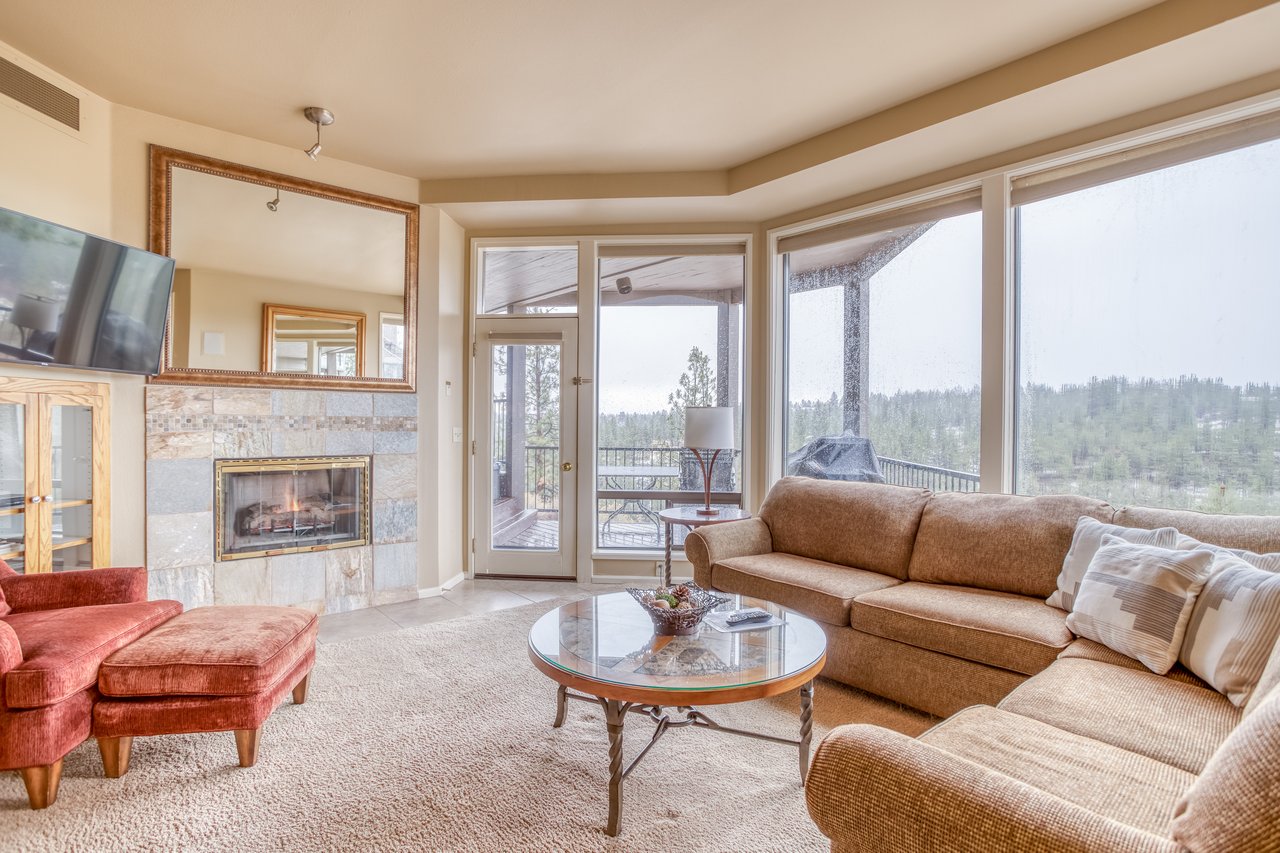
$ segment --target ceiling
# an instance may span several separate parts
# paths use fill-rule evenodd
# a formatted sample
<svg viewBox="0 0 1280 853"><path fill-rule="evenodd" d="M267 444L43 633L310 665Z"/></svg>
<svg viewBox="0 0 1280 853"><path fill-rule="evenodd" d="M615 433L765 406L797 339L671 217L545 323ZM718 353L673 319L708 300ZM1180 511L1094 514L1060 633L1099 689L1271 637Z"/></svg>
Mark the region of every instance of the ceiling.
<svg viewBox="0 0 1280 853"><path fill-rule="evenodd" d="M376 0L296 0L159 3L142 0L8 0L0 6L0 32L6 42L109 101L300 149L314 138L300 108L314 103L332 109L338 121L324 132L324 155L424 180L423 196L466 225L497 228L544 223L658 221L677 215L694 220L755 221L872 188L899 174L955 165L976 152L989 154L1279 69L1280 10L1262 0L1207 3L1196 0L1075 0L1067 4L1018 0L901 0L896 3L813 0L784 4L771 0L653 0L639 5L591 0ZM878 147L920 134L914 157L877 152ZM931 138L958 121L960 135Z"/></svg>

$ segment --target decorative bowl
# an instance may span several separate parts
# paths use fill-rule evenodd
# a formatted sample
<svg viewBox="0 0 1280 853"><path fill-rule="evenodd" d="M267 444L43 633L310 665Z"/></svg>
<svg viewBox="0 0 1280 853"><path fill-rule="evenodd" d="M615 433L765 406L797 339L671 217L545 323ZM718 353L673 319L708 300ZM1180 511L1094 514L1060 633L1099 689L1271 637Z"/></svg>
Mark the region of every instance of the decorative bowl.
<svg viewBox="0 0 1280 853"><path fill-rule="evenodd" d="M650 589L628 588L626 589L649 615L654 625L655 634L662 636L685 636L695 634L705 614L730 600L703 589L691 582L667 588ZM658 607L646 597L661 593L674 593L682 587L688 592L685 598L691 606L683 609Z"/></svg>

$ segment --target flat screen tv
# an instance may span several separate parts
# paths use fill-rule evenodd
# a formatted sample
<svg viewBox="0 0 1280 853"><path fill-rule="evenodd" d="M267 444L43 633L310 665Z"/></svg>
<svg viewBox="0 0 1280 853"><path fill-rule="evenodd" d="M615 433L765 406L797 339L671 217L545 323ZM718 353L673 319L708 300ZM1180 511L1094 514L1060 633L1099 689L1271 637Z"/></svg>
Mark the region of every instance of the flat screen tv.
<svg viewBox="0 0 1280 853"><path fill-rule="evenodd" d="M150 374L158 371L174 271L174 260L0 207L0 360L25 363Z"/></svg>

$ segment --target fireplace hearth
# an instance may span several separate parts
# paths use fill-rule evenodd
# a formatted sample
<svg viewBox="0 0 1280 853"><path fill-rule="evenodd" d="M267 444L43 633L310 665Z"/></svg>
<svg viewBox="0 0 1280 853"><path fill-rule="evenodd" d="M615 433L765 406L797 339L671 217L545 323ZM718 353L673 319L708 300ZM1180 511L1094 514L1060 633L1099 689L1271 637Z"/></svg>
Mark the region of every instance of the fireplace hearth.
<svg viewBox="0 0 1280 853"><path fill-rule="evenodd" d="M220 561L366 545L369 541L369 490L370 456L345 456L238 460L215 460L215 559Z"/></svg>

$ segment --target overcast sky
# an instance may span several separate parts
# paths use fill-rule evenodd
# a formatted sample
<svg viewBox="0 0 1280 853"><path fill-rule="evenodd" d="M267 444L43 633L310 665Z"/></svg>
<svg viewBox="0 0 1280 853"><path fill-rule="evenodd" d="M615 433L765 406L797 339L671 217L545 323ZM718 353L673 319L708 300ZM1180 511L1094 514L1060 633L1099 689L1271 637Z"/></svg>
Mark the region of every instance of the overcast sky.
<svg viewBox="0 0 1280 853"><path fill-rule="evenodd" d="M1056 387L1117 374L1133 378L1220 377L1231 384L1280 380L1280 140L1025 206L1022 210L1022 367L1024 380ZM980 214L975 213L940 222L872 279L871 386L877 392L977 386L980 375L981 285ZM693 345L715 352L715 309L618 307L602 309L599 384L601 412L664 410ZM831 288L794 297L791 302L791 400L825 398L841 387L843 344L842 290Z"/></svg>

